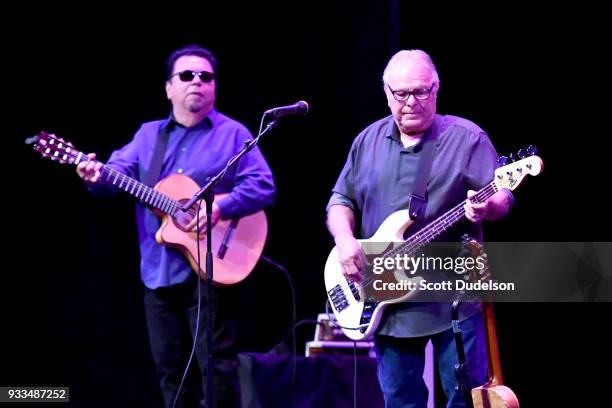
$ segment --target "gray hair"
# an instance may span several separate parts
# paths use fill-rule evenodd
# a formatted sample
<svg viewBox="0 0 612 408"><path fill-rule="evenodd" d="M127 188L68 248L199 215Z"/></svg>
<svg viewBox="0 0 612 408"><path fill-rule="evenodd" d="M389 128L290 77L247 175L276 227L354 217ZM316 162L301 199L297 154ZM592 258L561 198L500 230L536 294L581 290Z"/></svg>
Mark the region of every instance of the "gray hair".
<svg viewBox="0 0 612 408"><path fill-rule="evenodd" d="M419 60L425 63L430 68L435 82L439 84L439 76L431 58L426 52L418 49L414 49L412 50L401 50L391 57L384 71L382 79L383 79L383 87L387 82L390 71L398 66L401 66L415 60Z"/></svg>

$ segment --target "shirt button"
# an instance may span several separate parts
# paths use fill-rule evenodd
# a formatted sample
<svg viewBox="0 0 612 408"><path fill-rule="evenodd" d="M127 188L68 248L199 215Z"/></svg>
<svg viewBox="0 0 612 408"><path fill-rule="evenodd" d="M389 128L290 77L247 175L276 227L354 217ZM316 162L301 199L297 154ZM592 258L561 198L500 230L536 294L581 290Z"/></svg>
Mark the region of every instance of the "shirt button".
<svg viewBox="0 0 612 408"><path fill-rule="evenodd" d="M177 171L178 173L182 173L183 171L183 169L178 169Z"/></svg>
<svg viewBox="0 0 612 408"><path fill-rule="evenodd" d="M186 148L182 148L181 151L184 152L186 151Z"/></svg>

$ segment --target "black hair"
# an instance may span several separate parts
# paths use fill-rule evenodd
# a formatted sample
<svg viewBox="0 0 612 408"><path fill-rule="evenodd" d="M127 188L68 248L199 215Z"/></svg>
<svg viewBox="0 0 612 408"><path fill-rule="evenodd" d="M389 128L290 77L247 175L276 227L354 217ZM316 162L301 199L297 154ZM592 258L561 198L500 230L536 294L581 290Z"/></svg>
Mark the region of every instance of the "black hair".
<svg viewBox="0 0 612 408"><path fill-rule="evenodd" d="M166 72L168 80L173 73L175 63L180 57L185 56L197 56L206 59L211 65L214 71L216 72L216 68L217 62L215 57L213 53L206 49L200 46L195 44L191 44L176 50L168 57L166 65Z"/></svg>

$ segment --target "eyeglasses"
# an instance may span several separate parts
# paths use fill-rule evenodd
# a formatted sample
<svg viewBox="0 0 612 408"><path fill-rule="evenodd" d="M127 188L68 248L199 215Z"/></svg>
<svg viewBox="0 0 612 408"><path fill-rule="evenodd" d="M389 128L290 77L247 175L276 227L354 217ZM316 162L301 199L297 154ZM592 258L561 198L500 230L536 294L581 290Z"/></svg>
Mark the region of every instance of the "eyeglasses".
<svg viewBox="0 0 612 408"><path fill-rule="evenodd" d="M203 83L208 83L212 82L215 78L215 74L211 72L206 71L202 71L198 72L190 70L186 70L174 74L169 77L171 78L178 75L179 79L184 82L191 82L197 75Z"/></svg>
<svg viewBox="0 0 612 408"><path fill-rule="evenodd" d="M404 102L408 100L412 94L417 100L425 100L429 98L433 89L435 85L435 81L430 88L420 88L414 89L410 91L406 90L400 90L394 91L387 83L387 86L392 94L395 100L400 102Z"/></svg>

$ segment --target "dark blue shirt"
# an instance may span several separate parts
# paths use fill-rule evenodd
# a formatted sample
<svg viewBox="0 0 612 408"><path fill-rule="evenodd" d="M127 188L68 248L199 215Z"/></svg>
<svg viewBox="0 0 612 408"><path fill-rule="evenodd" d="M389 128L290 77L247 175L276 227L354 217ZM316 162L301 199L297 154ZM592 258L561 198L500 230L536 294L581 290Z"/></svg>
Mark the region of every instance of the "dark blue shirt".
<svg viewBox="0 0 612 408"><path fill-rule="evenodd" d="M168 141L159 179L165 178L172 174L177 173L188 176L201 186L205 183L206 179L215 175L225 166L229 159L242 149L246 140L252 139L252 135L247 128L238 122L214 110L202 122L188 129L170 119L144 123L136 133L130 143L112 153L107 165L141 182L149 167L159 132L161 126L168 126ZM271 171L260 150L256 147L241 158L235 167L229 170L215 189L215 194L229 193L226 197L216 202L219 207L223 218L237 217L253 213L272 203L275 195L275 189ZM160 225L160 219L147 207L139 202L136 207L136 214L139 238L141 259L141 279L147 287L153 289L172 285L186 281L189 276L194 273L184 255L174 248L158 244L155 239L155 234Z"/></svg>
<svg viewBox="0 0 612 408"><path fill-rule="evenodd" d="M387 217L396 211L408 209L409 200L416 174L422 146L420 142L416 145L406 148L402 145L399 130L391 115L368 126L355 139L344 167L334 187L327 208L337 204L352 208L360 221L360 238L370 238ZM434 136L436 143L431 172L427 184L427 205L425 215L412 225L406 233L410 235L437 218L447 210L465 200L469 189L478 190L493 180L494 171L497 166L497 153L485 132L468 120L449 115L435 115L436 126L427 131L438 130ZM446 303L404 303L389 307L379 333L400 337L422 336L448 329L450 325L450 305ZM457 240L465 232L477 239L482 239L482 228L480 223L471 223L466 220L444 237L446 241ZM474 313L479 309L466 307L464 317Z"/></svg>

